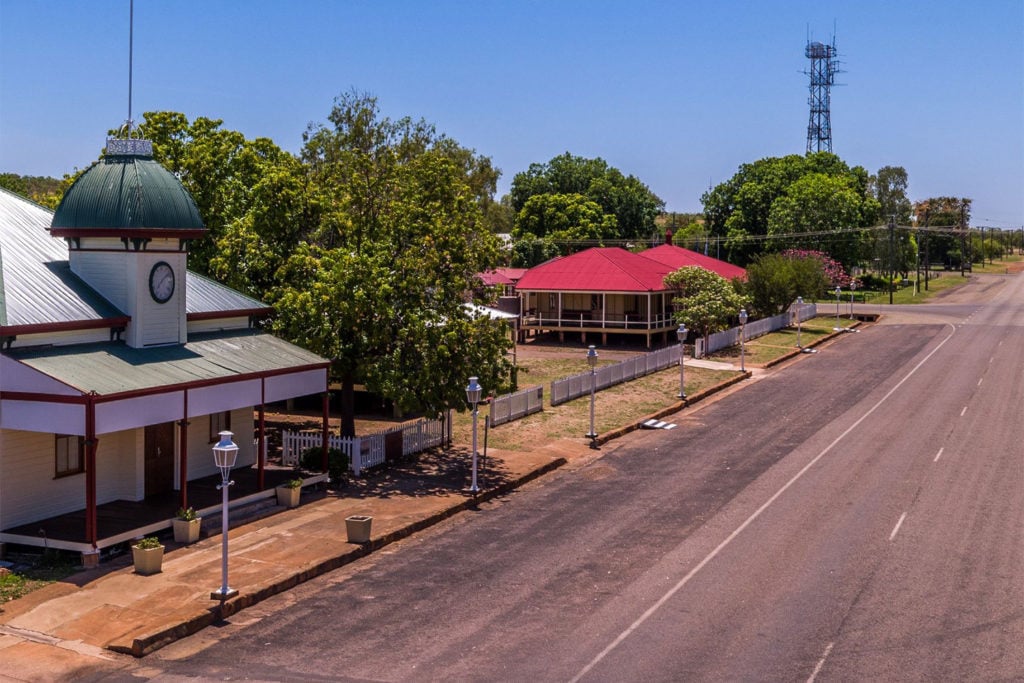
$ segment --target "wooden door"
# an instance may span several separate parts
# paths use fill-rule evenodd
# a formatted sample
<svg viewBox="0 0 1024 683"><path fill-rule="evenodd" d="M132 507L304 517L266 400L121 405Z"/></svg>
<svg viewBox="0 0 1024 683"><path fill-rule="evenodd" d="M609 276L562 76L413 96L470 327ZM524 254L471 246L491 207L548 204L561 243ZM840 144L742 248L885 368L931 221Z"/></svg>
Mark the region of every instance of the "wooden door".
<svg viewBox="0 0 1024 683"><path fill-rule="evenodd" d="M145 495L149 496L168 492L173 489L174 479L174 459L175 430L173 421L163 424L146 426L145 431Z"/></svg>

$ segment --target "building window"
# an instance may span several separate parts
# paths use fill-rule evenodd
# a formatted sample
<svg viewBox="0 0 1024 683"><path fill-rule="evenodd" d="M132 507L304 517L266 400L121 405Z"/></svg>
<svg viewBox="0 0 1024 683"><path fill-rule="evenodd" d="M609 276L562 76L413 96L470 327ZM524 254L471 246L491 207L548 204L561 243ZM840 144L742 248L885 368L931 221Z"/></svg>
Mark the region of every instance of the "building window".
<svg viewBox="0 0 1024 683"><path fill-rule="evenodd" d="M55 478L70 476L84 472L84 437L70 435L55 435Z"/></svg>
<svg viewBox="0 0 1024 683"><path fill-rule="evenodd" d="M209 440L211 443L218 442L220 438L218 434L222 431L231 431L230 416L230 411L215 413L210 414L210 427Z"/></svg>

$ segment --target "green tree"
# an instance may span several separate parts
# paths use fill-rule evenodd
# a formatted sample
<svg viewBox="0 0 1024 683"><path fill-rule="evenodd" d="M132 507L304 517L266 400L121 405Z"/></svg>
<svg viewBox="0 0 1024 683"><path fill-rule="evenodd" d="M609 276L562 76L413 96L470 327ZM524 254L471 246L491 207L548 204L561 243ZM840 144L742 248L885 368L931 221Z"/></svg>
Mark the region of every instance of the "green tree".
<svg viewBox="0 0 1024 683"><path fill-rule="evenodd" d="M898 225L908 225L910 221L913 207L906 194L908 186L908 176L906 170L902 167L885 166L879 169L876 175L870 179L870 187L872 194L879 204L879 215L884 221L894 216Z"/></svg>
<svg viewBox="0 0 1024 683"><path fill-rule="evenodd" d="M820 211L831 213L830 205L814 200L814 189L825 191L836 187L818 180L792 190L792 186L806 176L813 175L844 180L843 189L856 198L856 212L849 211L848 201L836 206L843 219L855 221L843 226L843 230L873 226L878 220L877 201L869 194L869 174L861 166L850 167L837 156L827 152L816 152L804 156L794 155L767 158L748 164L741 165L737 173L702 196L706 225L711 234L724 239L729 259L738 263L746 263L761 251L780 250L794 245L778 237L765 245L765 238L771 234L772 212L776 211L776 235L812 231L810 225L791 224L788 231L780 230L783 218L836 226L843 221L819 215L809 207L805 210L800 206L808 201ZM784 205L775 209L775 203L781 199ZM795 244L805 244L804 240L797 240ZM850 247L846 252L856 252Z"/></svg>
<svg viewBox="0 0 1024 683"><path fill-rule="evenodd" d="M665 276L663 283L675 293L673 302L676 307L674 317L677 322L686 324L688 328L698 331L706 341L711 334L726 329L741 309L749 304L749 299L737 290L734 285L717 274L697 266L685 266Z"/></svg>
<svg viewBox="0 0 1024 683"><path fill-rule="evenodd" d="M823 250L849 267L857 261L859 254L859 234L850 229L861 224L861 213L864 202L852 185L852 180L847 176L831 176L820 173L812 173L803 176L789 185L783 194L773 201L768 219L768 235L792 235L796 233L810 233L807 238L791 237L786 241L791 247L814 248Z"/></svg>
<svg viewBox="0 0 1024 683"><path fill-rule="evenodd" d="M222 120L199 117L190 123L183 113L164 112L146 112L138 133L153 142L155 160L177 175L196 203L208 232L205 238L191 246L189 267L198 272L214 276L254 296L261 297L273 282L273 274L287 254L316 221L316 212L307 201L303 168L294 156L282 150L266 137L248 140L240 132L222 129Z"/></svg>
<svg viewBox="0 0 1024 683"><path fill-rule="evenodd" d="M512 232L513 244L531 245L529 251L523 250L513 251L513 266L530 267L556 254L569 254L567 242L594 240L598 241L615 235L616 225L614 216L603 213L599 205L580 194L552 194L535 195L529 198L516 217L515 225ZM531 254L544 255L540 260L531 260ZM535 243L539 240L544 243L545 247L538 249Z"/></svg>
<svg viewBox="0 0 1024 683"><path fill-rule="evenodd" d="M332 359L334 374L342 379L342 434L354 434L353 387L358 380L370 390L395 401L400 408L436 414L450 407L464 407L467 376L475 374L490 392L506 386L510 368L503 354L511 344L503 328L489 320L471 318L463 305L464 294L472 289L474 275L499 263L499 239L485 225L480 201L483 185L473 169L490 167L424 122L381 117L375 98L352 92L337 98L326 125L310 126L302 153L320 218L307 243L300 246L280 271L282 285L274 292L279 314L274 326L289 338Z"/></svg>
<svg viewBox="0 0 1024 683"><path fill-rule="evenodd" d="M776 253L767 253L757 256L747 267L747 282L744 288L750 298L753 312L760 317L770 317L786 311L798 297L804 297L810 300L821 296L830 283L826 276L821 260L812 256L785 255Z"/></svg>
<svg viewBox="0 0 1024 683"><path fill-rule="evenodd" d="M922 251L928 264L943 264L947 268L960 269L963 251L972 247L966 240L966 233L961 230L961 226L967 227L970 223L972 200L968 198L946 197L928 198L914 203L914 211L918 236Z"/></svg>
<svg viewBox="0 0 1024 683"><path fill-rule="evenodd" d="M665 203L637 178L631 175L627 176L600 158L590 159L574 156L567 152L543 164L535 163L514 177L510 193L511 206L517 217L531 198L540 195L582 195L599 206L604 214L615 217L615 237L623 238L650 237L655 231L655 220Z"/></svg>

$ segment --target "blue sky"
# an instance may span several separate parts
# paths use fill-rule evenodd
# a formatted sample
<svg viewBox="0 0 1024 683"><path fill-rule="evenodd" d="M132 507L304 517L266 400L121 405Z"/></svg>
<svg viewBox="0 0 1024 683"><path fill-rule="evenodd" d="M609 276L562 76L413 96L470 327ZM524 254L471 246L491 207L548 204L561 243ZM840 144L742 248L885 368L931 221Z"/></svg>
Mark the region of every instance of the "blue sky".
<svg viewBox="0 0 1024 683"><path fill-rule="evenodd" d="M848 163L874 172L884 165L903 165L909 174L911 200L950 194L974 199L973 224L1007 227L1024 225L1024 0L918 1L783 0L699 2L580 0L514 1L138 0L135 5L133 115L159 109L224 119L224 127L272 139L285 150L298 151L307 123L325 121L336 95L353 89L376 95L386 116L423 118L460 143L492 158L503 173L498 194L506 193L514 174L564 152L602 159L645 182L674 211L699 211L701 193L734 175L740 163L805 151L808 116L807 37L828 43L835 27L843 72L832 92L833 150ZM128 109L128 0L0 0L0 172L60 176L97 159L107 130L125 121Z"/></svg>

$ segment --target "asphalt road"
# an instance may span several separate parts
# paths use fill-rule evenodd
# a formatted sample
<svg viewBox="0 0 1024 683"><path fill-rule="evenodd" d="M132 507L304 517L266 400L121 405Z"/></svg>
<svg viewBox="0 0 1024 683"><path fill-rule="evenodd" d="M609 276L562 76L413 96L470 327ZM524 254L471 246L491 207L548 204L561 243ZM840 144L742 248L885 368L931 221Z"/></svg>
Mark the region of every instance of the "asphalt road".
<svg viewBox="0 0 1024 683"><path fill-rule="evenodd" d="M680 429L631 433L586 466L563 472L238 615L231 625L181 641L144 660L150 674L167 681L190 677L275 680L428 681L680 681L1021 680L1024 670L1024 278L1007 278L989 303L921 307L836 341L714 402L676 416Z"/></svg>

